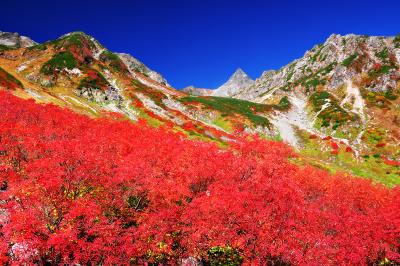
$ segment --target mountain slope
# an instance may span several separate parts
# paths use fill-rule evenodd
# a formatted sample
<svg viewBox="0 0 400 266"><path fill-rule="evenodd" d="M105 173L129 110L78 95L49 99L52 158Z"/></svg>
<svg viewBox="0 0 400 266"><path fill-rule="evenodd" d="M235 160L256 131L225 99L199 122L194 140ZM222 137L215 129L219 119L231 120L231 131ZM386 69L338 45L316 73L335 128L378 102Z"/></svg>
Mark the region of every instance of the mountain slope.
<svg viewBox="0 0 400 266"><path fill-rule="evenodd" d="M92 37L82 32L73 32L64 35L57 39L25 48L6 49L0 53L0 66L4 73L1 82L3 88L12 89L14 94L24 98L33 98L40 102L51 103L70 108L77 112L98 117L107 116L111 113L116 113L129 120L136 121L143 119L153 126L168 126L191 137L217 142L223 144L223 140L233 138L232 132L237 129L264 130L264 119L249 109L253 104L247 105L240 110L229 105L229 114L224 108L218 108L203 99L192 99L186 94L167 86L165 82L151 76L148 68L129 55L116 54L108 50ZM9 83L8 76L17 81ZM259 121L254 120L252 116L259 117ZM234 106L237 102L230 102ZM263 109L267 112L268 107Z"/></svg>
<svg viewBox="0 0 400 266"><path fill-rule="evenodd" d="M400 82L399 64L400 60L400 37L389 37L349 35L343 36L332 34L325 43L315 46L301 58L276 71L272 70L264 72L261 77L256 80L254 84L235 93L232 97L267 104L273 104L285 99L290 107L287 112L278 111L268 116L277 134L292 145L309 154L315 147L323 145L322 139L331 138L337 143L342 142L346 149L354 151L357 157L362 156L368 170L384 167L375 161L382 162L388 158L392 160L398 160L400 155L399 145L400 141ZM378 173L393 182L399 178L399 170L394 170ZM327 154L324 161L333 161L337 164L347 165L346 159L341 159ZM350 171L358 174L367 175L362 169L358 168ZM321 152L315 150L313 158L317 160L321 157ZM328 145L327 152L331 149ZM337 152L334 148L333 153Z"/></svg>
<svg viewBox="0 0 400 266"><path fill-rule="evenodd" d="M236 94L241 91L241 90L246 88L253 84L254 82L242 69L238 68L232 75L228 80L227 82L213 91L213 95L216 96L229 97Z"/></svg>
<svg viewBox="0 0 400 266"><path fill-rule="evenodd" d="M351 35L342 37L334 35L324 44L315 47L302 58L278 71L268 71L253 84L237 91L233 98L190 95L160 83L125 61L118 55L108 50L92 37L82 32L72 32L55 40L27 47L8 47L0 51L0 88L5 89L22 98L32 98L41 103L52 103L94 117L115 117L122 120L127 119L135 122L144 120L154 127L167 127L188 137L215 142L223 146L244 132L272 139L281 139L295 147L301 156L292 161L298 164L311 164L334 171L342 171L373 179L391 186L400 183L399 156L399 107L398 38L368 37ZM236 85L246 83L252 83L242 71L238 70L227 83ZM224 85L230 92L232 87Z"/></svg>

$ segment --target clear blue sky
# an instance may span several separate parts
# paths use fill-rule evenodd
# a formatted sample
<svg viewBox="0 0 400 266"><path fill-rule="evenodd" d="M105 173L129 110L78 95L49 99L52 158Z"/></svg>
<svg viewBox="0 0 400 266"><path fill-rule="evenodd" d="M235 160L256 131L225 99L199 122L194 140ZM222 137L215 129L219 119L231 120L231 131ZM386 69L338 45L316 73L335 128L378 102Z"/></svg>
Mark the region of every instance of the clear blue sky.
<svg viewBox="0 0 400 266"><path fill-rule="evenodd" d="M400 31L400 1L368 1L344 1L340 0L332 1L252 1L218 0L156 1L146 0L120 1L116 0L100 1L78 0L58 1L20 1L2 0L0 14L0 31L18 32L28 36L39 42L54 39L67 32L79 30L92 35L110 50L129 53L141 60L151 68L163 74L174 87L181 88L190 85L209 88L219 87L239 66L253 78L259 77L264 70L277 69L302 55L315 44L323 42L331 33L345 34L350 33L373 35L397 35Z"/></svg>

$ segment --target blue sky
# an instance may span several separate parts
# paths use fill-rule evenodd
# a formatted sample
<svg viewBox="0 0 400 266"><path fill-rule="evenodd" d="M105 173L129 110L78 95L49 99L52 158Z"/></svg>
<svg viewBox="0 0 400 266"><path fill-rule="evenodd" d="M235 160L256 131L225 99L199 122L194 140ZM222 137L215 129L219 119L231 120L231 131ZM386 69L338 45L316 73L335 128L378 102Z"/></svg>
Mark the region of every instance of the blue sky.
<svg viewBox="0 0 400 266"><path fill-rule="evenodd" d="M208 88L219 87L239 66L253 78L259 77L264 70L277 69L302 55L314 45L322 42L332 33L344 34L351 33L373 35L395 35L400 33L400 1L349 1L312 1L257 1L221 0L153 1L149 0L133 1L79 1L75 0L63 1L18 1L2 0L0 22L0 31L18 32L28 36L39 42L54 39L67 32L79 30L92 35L110 50L129 53L141 60L151 68L163 74L174 87L181 88L190 85Z"/></svg>

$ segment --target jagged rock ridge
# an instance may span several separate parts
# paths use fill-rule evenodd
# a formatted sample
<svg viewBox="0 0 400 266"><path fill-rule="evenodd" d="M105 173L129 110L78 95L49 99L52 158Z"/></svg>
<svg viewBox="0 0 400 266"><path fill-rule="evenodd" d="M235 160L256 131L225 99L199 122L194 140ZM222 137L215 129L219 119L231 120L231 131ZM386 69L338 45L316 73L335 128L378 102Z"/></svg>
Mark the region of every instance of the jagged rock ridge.
<svg viewBox="0 0 400 266"><path fill-rule="evenodd" d="M353 80L365 88L372 91L381 90L394 89L396 85L396 79L391 77L398 74L398 68L400 57L400 37L364 36L351 34L343 36L335 34L332 34L325 43L314 46L311 50L307 51L303 57L298 59L276 71L274 70L265 71L260 78L258 78L254 84L236 92L232 96L238 98L261 102L270 97L270 93L274 90L278 93L285 91L297 86L301 86L306 88L310 91L314 89L319 85L323 85L328 89L334 89L339 87L346 83L346 81ZM374 79L373 81L366 84L362 74L372 74Z"/></svg>

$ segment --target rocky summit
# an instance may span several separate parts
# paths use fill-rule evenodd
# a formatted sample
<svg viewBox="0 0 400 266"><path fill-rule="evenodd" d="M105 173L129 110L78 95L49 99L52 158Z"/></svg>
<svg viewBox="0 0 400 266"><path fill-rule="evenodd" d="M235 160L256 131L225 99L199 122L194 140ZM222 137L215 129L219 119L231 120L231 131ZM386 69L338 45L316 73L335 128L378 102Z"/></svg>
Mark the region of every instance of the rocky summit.
<svg viewBox="0 0 400 266"><path fill-rule="evenodd" d="M36 44L36 42L25 36L22 36L17 33L4 32L0 31L0 45L17 48L24 47L28 47L32 46Z"/></svg>
<svg viewBox="0 0 400 266"><path fill-rule="evenodd" d="M242 69L238 68L232 75L228 80L228 81L221 86L214 90L213 95L215 96L228 97L232 96L252 85L254 82Z"/></svg>

